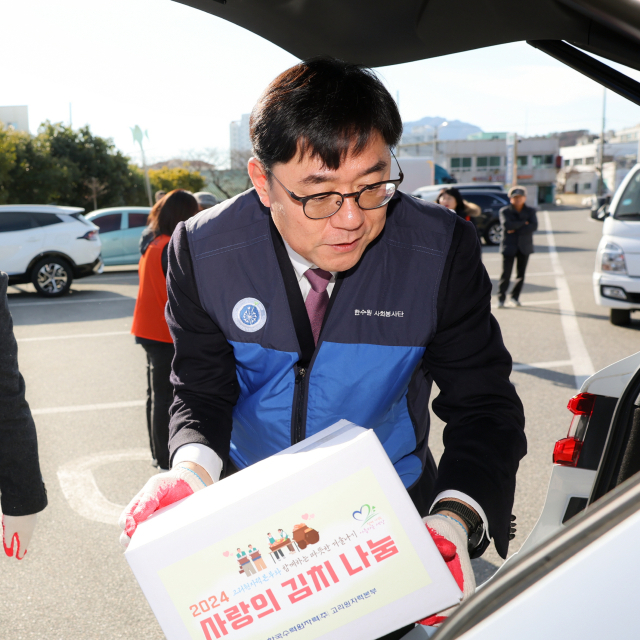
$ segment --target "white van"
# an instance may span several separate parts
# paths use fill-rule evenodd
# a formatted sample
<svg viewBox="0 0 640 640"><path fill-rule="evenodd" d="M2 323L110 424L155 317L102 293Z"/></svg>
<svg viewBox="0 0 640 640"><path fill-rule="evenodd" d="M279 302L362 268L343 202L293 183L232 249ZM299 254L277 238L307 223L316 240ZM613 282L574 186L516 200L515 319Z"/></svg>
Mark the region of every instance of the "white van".
<svg viewBox="0 0 640 640"><path fill-rule="evenodd" d="M610 320L613 325L629 325L631 311L640 310L640 163L629 172L615 194L604 222L602 238L598 247L593 282L595 300L598 305L610 308Z"/></svg>

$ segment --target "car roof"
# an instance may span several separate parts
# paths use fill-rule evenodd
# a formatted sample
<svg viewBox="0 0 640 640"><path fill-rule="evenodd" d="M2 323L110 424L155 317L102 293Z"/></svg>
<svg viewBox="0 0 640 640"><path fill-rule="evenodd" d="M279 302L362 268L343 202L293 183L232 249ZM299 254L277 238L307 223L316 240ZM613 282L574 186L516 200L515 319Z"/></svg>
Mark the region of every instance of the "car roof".
<svg viewBox="0 0 640 640"><path fill-rule="evenodd" d="M59 207L58 205L48 204L2 204L0 207L0 211L10 211L13 213L18 213L22 212L27 213L81 213L85 210L81 207Z"/></svg>
<svg viewBox="0 0 640 640"><path fill-rule="evenodd" d="M487 182L478 182L476 183L452 183L424 186L414 191L414 193L419 192L429 192L449 188L455 188L459 190L469 190L492 191L503 191L503 183Z"/></svg>
<svg viewBox="0 0 640 640"><path fill-rule="evenodd" d="M106 213L113 213L126 212L139 213L148 213L151 209L151 207L130 206L131 207L123 206L119 207L114 207L94 210L84 216L89 219L98 215L102 215Z"/></svg>
<svg viewBox="0 0 640 640"><path fill-rule="evenodd" d="M50 213L54 214L59 213L67 214L80 213L84 213L84 208L52 205L41 205L19 204L14 205L0 205L0 211L23 212Z"/></svg>
<svg viewBox="0 0 640 640"><path fill-rule="evenodd" d="M361 0L306 0L302 1L262 0L229 1L223 0L176 0L181 3L220 17L247 29L272 42L299 58L304 59L317 55L329 55L374 67L408 62L517 41L565 41L586 51L640 70L640 4L623 0L482 0L456 0L454 13L450 0L370 0L364 4Z"/></svg>

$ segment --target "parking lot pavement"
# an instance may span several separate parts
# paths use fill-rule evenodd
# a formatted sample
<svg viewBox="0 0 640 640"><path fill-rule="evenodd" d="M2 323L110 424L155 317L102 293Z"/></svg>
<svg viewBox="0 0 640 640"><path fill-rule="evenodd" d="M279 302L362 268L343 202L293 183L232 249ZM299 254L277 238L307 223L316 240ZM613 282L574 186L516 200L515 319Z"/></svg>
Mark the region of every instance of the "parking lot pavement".
<svg viewBox="0 0 640 640"><path fill-rule="evenodd" d="M11 639L86 640L99 638L158 639L164 637L123 557L114 516L155 471L150 465L144 408L146 386L144 353L129 333L138 283L136 270L110 270L104 274L75 282L70 296L54 301L39 299L29 286L11 289L9 297L19 343L19 359L38 430L41 463L51 505L42 513L27 558L20 563L2 557L2 579L0 583L0 623L11 630ZM525 406L529 452L520 467L514 511L518 518L518 534L509 551L516 551L534 525L542 507L551 466L552 444L565 435L571 419L565 405L576 390L576 380L640 349L640 317L627 328L611 326L607 311L595 305L591 288L591 275L602 224L590 220L587 210L542 212L535 253L530 260L521 308L494 309L515 364L512 378ZM502 562L492 547L474 564L480 582L487 578ZM496 284L502 262L496 247L483 247L484 259L489 275ZM434 415L431 444L437 458L442 452L442 424Z"/></svg>

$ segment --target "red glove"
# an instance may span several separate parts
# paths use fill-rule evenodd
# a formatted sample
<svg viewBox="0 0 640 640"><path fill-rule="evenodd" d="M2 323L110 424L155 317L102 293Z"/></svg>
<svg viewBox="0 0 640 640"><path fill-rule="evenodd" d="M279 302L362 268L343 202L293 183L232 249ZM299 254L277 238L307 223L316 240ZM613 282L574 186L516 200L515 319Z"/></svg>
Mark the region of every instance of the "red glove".
<svg viewBox="0 0 640 640"><path fill-rule="evenodd" d="M18 560L22 560L27 552L27 548L36 525L37 519L37 514L22 516L12 516L2 515L3 543L5 554L10 557L14 557Z"/></svg>
<svg viewBox="0 0 640 640"><path fill-rule="evenodd" d="M120 542L123 547L127 547L138 525L149 517L156 511L191 495L197 491L206 487L205 482L193 471L185 467L178 466L169 471L158 474L149 479L143 488L132 500L120 516L118 523L123 530L120 536Z"/></svg>
<svg viewBox="0 0 640 640"><path fill-rule="evenodd" d="M468 540L464 527L452 518L442 515L435 515L424 518L423 520L437 547L463 594L462 602L475 592L476 585L468 551ZM436 626L442 623L460 605L456 605L419 621L418 624L430 626Z"/></svg>

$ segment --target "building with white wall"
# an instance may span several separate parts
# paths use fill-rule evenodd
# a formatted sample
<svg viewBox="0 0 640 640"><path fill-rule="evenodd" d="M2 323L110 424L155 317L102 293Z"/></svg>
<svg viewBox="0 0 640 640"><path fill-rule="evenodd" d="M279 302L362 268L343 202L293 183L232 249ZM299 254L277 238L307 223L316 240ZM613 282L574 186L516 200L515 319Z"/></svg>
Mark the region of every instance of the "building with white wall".
<svg viewBox="0 0 640 640"><path fill-rule="evenodd" d="M435 156L435 162L443 167L459 182L496 182L511 183L511 176L506 176L506 137L498 133L492 133L484 137L474 136L475 139L455 140L438 140ZM557 158L559 150L558 137L542 137L520 138L518 144L518 183L529 187L529 191L538 193L532 200L539 202L553 202L557 170ZM418 145L414 143L405 145L401 144L398 149L400 156L434 156L434 143Z"/></svg>
<svg viewBox="0 0 640 640"><path fill-rule="evenodd" d="M582 138L575 146L561 147L562 167L558 175L558 191L566 193L594 194L598 191L600 152L600 138L590 141L586 138ZM637 162L640 126L622 130L610 136L609 141L605 141L603 157L603 178L607 192L613 193L633 166Z"/></svg>
<svg viewBox="0 0 640 640"><path fill-rule="evenodd" d="M250 137L250 128L249 126L250 114L243 114L239 121L230 122L230 164L232 169L241 169L246 168L246 157L251 151L252 147Z"/></svg>
<svg viewBox="0 0 640 640"><path fill-rule="evenodd" d="M28 119L28 106L24 105L18 106L0 106L0 121L6 128L11 127L15 130L29 132Z"/></svg>

